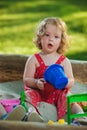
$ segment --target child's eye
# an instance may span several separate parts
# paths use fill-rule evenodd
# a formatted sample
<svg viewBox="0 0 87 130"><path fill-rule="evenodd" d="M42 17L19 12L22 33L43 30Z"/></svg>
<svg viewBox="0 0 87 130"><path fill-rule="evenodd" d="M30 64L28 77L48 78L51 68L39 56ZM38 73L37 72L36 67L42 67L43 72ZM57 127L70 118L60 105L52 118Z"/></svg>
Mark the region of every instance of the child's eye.
<svg viewBox="0 0 87 130"><path fill-rule="evenodd" d="M48 34L44 34L48 37L50 35Z"/></svg>
<svg viewBox="0 0 87 130"><path fill-rule="evenodd" d="M58 36L55 36L55 38L58 38Z"/></svg>

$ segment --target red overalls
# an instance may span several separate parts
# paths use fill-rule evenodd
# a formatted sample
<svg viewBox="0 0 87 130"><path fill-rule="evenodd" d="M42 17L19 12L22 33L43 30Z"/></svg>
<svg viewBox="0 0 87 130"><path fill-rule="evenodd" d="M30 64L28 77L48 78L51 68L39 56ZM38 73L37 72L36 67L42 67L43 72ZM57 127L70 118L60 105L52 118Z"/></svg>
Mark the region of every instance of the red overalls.
<svg viewBox="0 0 87 130"><path fill-rule="evenodd" d="M25 93L28 97L29 95L29 101L27 101L33 105L33 106L37 107L38 103L39 102L43 101L48 103L53 104L56 106L58 115L58 119L62 118L62 116L64 116L66 112L66 97L67 91L66 89L60 90L54 88L51 84L47 83L45 83L44 86L45 89L43 90L36 89L27 87L28 86L24 86ZM35 54L35 56L37 59L40 65L40 66L36 68L36 72L34 76L35 78L40 79L38 78L43 78L43 75L45 71L48 66L45 65L40 55L39 54ZM57 60L56 64L61 64L61 63L66 57L63 55L62 54L58 60Z"/></svg>

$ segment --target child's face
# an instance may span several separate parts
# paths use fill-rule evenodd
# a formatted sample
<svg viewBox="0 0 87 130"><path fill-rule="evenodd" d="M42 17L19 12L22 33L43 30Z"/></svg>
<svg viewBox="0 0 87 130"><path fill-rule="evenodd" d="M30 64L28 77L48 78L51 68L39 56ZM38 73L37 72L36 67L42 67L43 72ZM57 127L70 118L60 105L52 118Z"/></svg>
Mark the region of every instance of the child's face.
<svg viewBox="0 0 87 130"><path fill-rule="evenodd" d="M49 23L46 27L46 31L44 35L41 39L42 52L43 50L45 53L49 53L56 52L60 45L61 41L61 36L62 32L61 31L57 26L50 24Z"/></svg>

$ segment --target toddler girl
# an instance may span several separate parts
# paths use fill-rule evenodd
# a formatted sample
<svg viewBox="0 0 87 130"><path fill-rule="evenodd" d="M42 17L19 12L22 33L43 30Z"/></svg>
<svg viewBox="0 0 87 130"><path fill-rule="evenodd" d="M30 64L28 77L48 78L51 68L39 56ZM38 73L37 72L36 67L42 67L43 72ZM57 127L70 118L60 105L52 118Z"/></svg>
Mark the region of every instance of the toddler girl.
<svg viewBox="0 0 87 130"><path fill-rule="evenodd" d="M46 18L42 21L41 22L37 28L36 32L36 36L34 40L34 41L36 45L40 50L40 52L33 55L34 56L29 57L26 63L24 72L23 79L25 86L24 86L26 98L27 101L31 104L37 109L38 103L42 101L46 102L47 103L52 104L56 106L57 110L58 119L62 118L66 113L66 98L67 94L70 94L70 90L72 86L73 88L74 83L74 79L73 75L72 68L71 64L69 60L64 54L64 53L68 47L69 43L69 37L67 33L67 30L65 22L59 18L52 17L50 18ZM60 64L64 69L64 71L66 75L68 78L68 82L64 89L56 89L53 85L49 83L44 80L44 73L47 68L53 64ZM77 104L75 102L72 106L72 112L74 113L83 112L82 108ZM30 117L29 118L33 116L35 113L32 112ZM37 114L38 118L41 118L39 114ZM42 119L41 120L42 122Z"/></svg>

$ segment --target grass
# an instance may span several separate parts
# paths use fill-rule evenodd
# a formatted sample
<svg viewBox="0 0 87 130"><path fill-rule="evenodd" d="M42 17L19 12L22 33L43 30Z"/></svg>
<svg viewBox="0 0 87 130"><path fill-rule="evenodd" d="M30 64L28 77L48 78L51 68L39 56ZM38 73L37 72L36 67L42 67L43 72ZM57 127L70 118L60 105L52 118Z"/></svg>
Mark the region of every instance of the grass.
<svg viewBox="0 0 87 130"><path fill-rule="evenodd" d="M39 21L46 17L52 17L50 16L60 17L65 21L68 27L68 31L71 37L71 44L69 49L66 53L67 56L71 59L83 60L87 60L87 44L86 46L87 40L87 0L62 0L17 0L1 0L0 3L0 53L3 54L22 54L29 55L34 53L38 51L34 44L32 40L34 36L35 29Z"/></svg>

